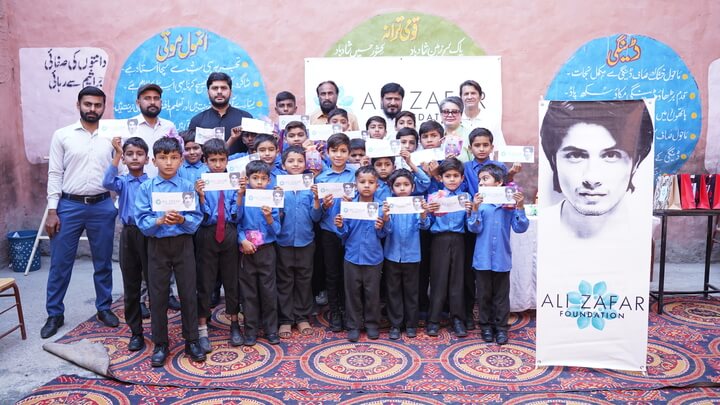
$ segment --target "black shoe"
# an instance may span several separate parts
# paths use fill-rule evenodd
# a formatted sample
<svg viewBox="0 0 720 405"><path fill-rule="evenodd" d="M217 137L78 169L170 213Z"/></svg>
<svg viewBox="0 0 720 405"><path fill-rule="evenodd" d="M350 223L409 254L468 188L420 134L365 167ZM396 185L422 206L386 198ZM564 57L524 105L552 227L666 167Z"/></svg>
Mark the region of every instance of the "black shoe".
<svg viewBox="0 0 720 405"><path fill-rule="evenodd" d="M181 305L180 303L175 296L171 294L168 298L168 308L176 311L180 311L181 309Z"/></svg>
<svg viewBox="0 0 720 405"><path fill-rule="evenodd" d="M379 332L377 328L375 327L368 327L367 329L366 327L366 332L368 339L370 339L374 340L379 338Z"/></svg>
<svg viewBox="0 0 720 405"><path fill-rule="evenodd" d="M391 329L389 331L389 339L393 340L397 340L400 339L400 329L397 327L391 327Z"/></svg>
<svg viewBox="0 0 720 405"><path fill-rule="evenodd" d="M493 330L489 328L483 328L481 331L481 336L484 342L491 343L492 343L494 339Z"/></svg>
<svg viewBox="0 0 720 405"><path fill-rule="evenodd" d="M357 342L359 339L360 335L360 331L357 329L350 329L352 330L348 331L347 337L350 342Z"/></svg>
<svg viewBox="0 0 720 405"><path fill-rule="evenodd" d="M205 353L211 353L213 349L208 337L201 337L198 339L198 343L200 347L204 352Z"/></svg>
<svg viewBox="0 0 720 405"><path fill-rule="evenodd" d="M239 324L236 320L235 322L231 322L230 331L230 339L229 341L230 345L235 347L243 345L244 340L240 330Z"/></svg>
<svg viewBox="0 0 720 405"><path fill-rule="evenodd" d="M198 362L204 362L206 359L206 355L198 341L186 341L185 346L185 354L189 356L193 361Z"/></svg>
<svg viewBox="0 0 720 405"><path fill-rule="evenodd" d="M210 306L211 308L215 308L219 303L220 299L220 290L219 288L212 291L210 299Z"/></svg>
<svg viewBox="0 0 720 405"><path fill-rule="evenodd" d="M109 310L102 310L97 312L97 319L106 326L114 328L119 325L119 320L113 312Z"/></svg>
<svg viewBox="0 0 720 405"><path fill-rule="evenodd" d="M342 316L339 311L331 315L331 331L335 332L339 332L343 330L343 323Z"/></svg>
<svg viewBox="0 0 720 405"><path fill-rule="evenodd" d="M141 315L143 319L147 319L150 318L151 314L149 308L143 303L141 303L140 306L141 311Z"/></svg>
<svg viewBox="0 0 720 405"><path fill-rule="evenodd" d="M495 340L498 345L503 345L507 343L508 343L508 336L506 331L502 330L498 330L495 335Z"/></svg>
<svg viewBox="0 0 720 405"><path fill-rule="evenodd" d="M256 335L252 334L246 334L244 339L244 343L242 343L246 346L254 346L256 343L257 339Z"/></svg>
<svg viewBox="0 0 720 405"><path fill-rule="evenodd" d="M426 327L426 334L429 336L435 337L439 335L439 325L438 323L428 322L428 323Z"/></svg>
<svg viewBox="0 0 720 405"><path fill-rule="evenodd" d="M132 335L129 341L128 346L128 350L131 351L139 351L145 348L145 343L144 338L142 334L138 335Z"/></svg>
<svg viewBox="0 0 720 405"><path fill-rule="evenodd" d="M465 337L467 336L467 332L465 328L464 323L462 320L455 318L453 321L453 328L454 334L458 337Z"/></svg>
<svg viewBox="0 0 720 405"><path fill-rule="evenodd" d="M465 321L465 327L467 331L475 330L475 323L473 319L471 318Z"/></svg>
<svg viewBox="0 0 720 405"><path fill-rule="evenodd" d="M267 337L266 337L270 345L276 345L280 343L280 338L278 334L276 333L274 333L267 335Z"/></svg>
<svg viewBox="0 0 720 405"><path fill-rule="evenodd" d="M64 315L58 315L56 316L49 316L45 324L41 330L41 337L44 339L48 338L56 334L58 330L64 323Z"/></svg>
<svg viewBox="0 0 720 405"><path fill-rule="evenodd" d="M151 363L152 367L160 367L164 366L164 364L169 353L169 350L167 344L161 344L154 347L153 353L151 357Z"/></svg>
<svg viewBox="0 0 720 405"><path fill-rule="evenodd" d="M407 327L406 330L406 336L409 338L415 338L417 335L417 331L415 327Z"/></svg>

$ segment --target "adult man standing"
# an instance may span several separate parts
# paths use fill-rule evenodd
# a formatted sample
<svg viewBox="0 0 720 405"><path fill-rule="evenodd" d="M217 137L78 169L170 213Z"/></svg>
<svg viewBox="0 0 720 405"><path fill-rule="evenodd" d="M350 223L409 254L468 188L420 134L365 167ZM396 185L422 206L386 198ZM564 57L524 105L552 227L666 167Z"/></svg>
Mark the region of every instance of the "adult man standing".
<svg viewBox="0 0 720 405"><path fill-rule="evenodd" d="M327 114L334 109L337 108L337 101L339 93L339 89L336 83L332 81L324 81L319 84L316 90L320 107L319 109L310 114L310 124L328 124L328 119ZM348 111L349 130L354 131L359 130L359 128L356 116L352 113Z"/></svg>
<svg viewBox="0 0 720 405"><path fill-rule="evenodd" d="M201 128L210 129L218 127L225 127L225 140L227 141L234 132L238 132L242 123L242 118L254 118L251 114L243 110L238 109L230 105L230 100L232 96L232 80L230 76L225 73L219 72L213 72L209 76L206 83L209 99L212 107L194 116L189 123L189 130L193 131L197 128ZM241 142L235 142L229 148L229 154L247 151L247 147Z"/></svg>
<svg viewBox="0 0 720 405"><path fill-rule="evenodd" d="M141 86L137 92L136 104L140 110L140 114L132 118L138 121L136 136L140 137L151 147L159 139L165 136L172 135L177 135L177 129L171 121L158 117L162 109L162 88L156 84L150 83ZM152 164L148 164L145 168L147 176L151 178L157 176L157 167ZM149 154L150 160L154 157L151 148Z"/></svg>
<svg viewBox="0 0 720 405"><path fill-rule="evenodd" d="M397 83L391 82L384 85L381 89L381 107L386 119L388 129L395 129L395 119L397 115L402 109L402 105L405 91L402 86Z"/></svg>
<svg viewBox="0 0 720 405"><path fill-rule="evenodd" d="M117 327L120 322L110 309L112 301L112 256L115 219L117 212L109 193L102 185L104 172L111 162L113 147L109 141L98 136L98 123L104 112L106 96L102 90L88 85L79 92L77 105L81 120L71 125L57 130L53 135L50 147L47 190L48 212L45 227L51 241L51 264L48 278L46 304L48 318L41 331L41 338L52 337L64 323L64 297L68 287L81 233L85 230L89 240L94 268L94 282L96 297L97 319L108 327Z"/></svg>

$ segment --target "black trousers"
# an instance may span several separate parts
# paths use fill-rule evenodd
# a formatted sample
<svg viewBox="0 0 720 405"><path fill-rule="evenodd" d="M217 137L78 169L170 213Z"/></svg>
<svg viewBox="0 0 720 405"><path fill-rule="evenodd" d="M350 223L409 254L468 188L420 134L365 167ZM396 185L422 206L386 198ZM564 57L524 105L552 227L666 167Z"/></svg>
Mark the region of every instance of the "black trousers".
<svg viewBox="0 0 720 405"><path fill-rule="evenodd" d="M218 243L215 239L216 225L204 226L199 228L195 237L197 244L197 275L198 317L207 318L211 317L210 298L212 293L216 286L216 282L220 275L225 283L225 294L226 314L235 315L239 312L238 276L239 254L236 226L231 223L226 223L223 243Z"/></svg>
<svg viewBox="0 0 720 405"><path fill-rule="evenodd" d="M464 233L443 232L433 234L431 250L430 289L430 306L428 322L438 323L446 302L448 302L450 317L465 321L464 286Z"/></svg>
<svg viewBox="0 0 720 405"><path fill-rule="evenodd" d="M257 248L255 254L243 254L241 261L242 265L239 278L244 300L243 307L244 311L245 335L256 335L261 323L267 335L277 333L278 327L277 300L276 273L276 258L275 243L268 243Z"/></svg>
<svg viewBox="0 0 720 405"><path fill-rule="evenodd" d="M313 224L315 237L314 238L315 247L313 263L312 286L312 291L314 296L318 295L322 291L326 290L325 283L325 270L322 246L321 229L318 223Z"/></svg>
<svg viewBox="0 0 720 405"><path fill-rule="evenodd" d="M123 282L125 319L133 335L139 335L143 333L141 309L140 310L142 280L147 280L148 268L148 258L147 239L142 233L136 225L124 225L121 232L119 244L119 263L122 275Z"/></svg>
<svg viewBox="0 0 720 405"><path fill-rule="evenodd" d="M185 340L192 341L198 339L197 298L196 293L196 273L193 240L192 235L185 234L177 236L162 238L148 238L148 277L151 306L151 314L152 336L154 344L168 344L167 309L171 274L175 275L181 305L182 327L182 335Z"/></svg>
<svg viewBox="0 0 720 405"><path fill-rule="evenodd" d="M333 232L321 230L321 240L326 278L326 287L328 295L328 303L330 311L334 314L342 311L344 302L343 262L344 260L344 248L339 237Z"/></svg>
<svg viewBox="0 0 720 405"><path fill-rule="evenodd" d="M278 310L278 320L280 325L289 325L308 320L312 312L313 302L312 280L315 245L313 241L309 245L302 247L285 247L277 245L277 274Z"/></svg>
<svg viewBox="0 0 720 405"><path fill-rule="evenodd" d="M477 234L468 231L465 235L465 244L464 248L465 252L464 271L464 295L466 319L469 320L473 320L473 310L476 300L475 276L472 264Z"/></svg>
<svg viewBox="0 0 720 405"><path fill-rule="evenodd" d="M508 322L510 311L510 302L509 298L510 290L510 272L497 272L486 270L482 271L474 270L477 289L476 295L479 308L479 323L481 328L494 328L497 330L508 330Z"/></svg>
<svg viewBox="0 0 720 405"><path fill-rule="evenodd" d="M344 280L346 320L347 327L350 329L359 329L362 325L362 320L364 319L365 328L378 328L380 320L380 283L382 263L375 265L357 265L344 260L344 267L345 275Z"/></svg>
<svg viewBox="0 0 720 405"><path fill-rule="evenodd" d="M387 312L391 325L399 328L403 325L413 328L417 327L418 317L418 277L420 263L399 263L385 259L383 273L385 281L387 294Z"/></svg>
<svg viewBox="0 0 720 405"><path fill-rule="evenodd" d="M430 276L431 244L432 234L427 230L420 230L421 258L418 277L418 290L419 296L418 300L419 306L419 311L423 312L427 312L429 308L429 297L428 292Z"/></svg>

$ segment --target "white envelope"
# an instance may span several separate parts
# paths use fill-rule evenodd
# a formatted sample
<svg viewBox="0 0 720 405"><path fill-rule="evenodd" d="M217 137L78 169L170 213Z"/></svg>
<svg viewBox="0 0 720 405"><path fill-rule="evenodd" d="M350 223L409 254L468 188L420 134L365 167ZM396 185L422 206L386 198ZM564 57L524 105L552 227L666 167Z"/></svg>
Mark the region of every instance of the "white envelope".
<svg viewBox="0 0 720 405"><path fill-rule="evenodd" d="M303 173L305 174L289 175L277 175L276 180L277 186L281 188L285 191L294 191L309 190L314 183L314 178L312 173Z"/></svg>
<svg viewBox="0 0 720 405"><path fill-rule="evenodd" d="M422 163L427 163L433 161L440 161L445 159L445 151L441 148L434 148L430 149L425 149L421 150L411 153L411 160L414 164L418 166Z"/></svg>
<svg viewBox="0 0 720 405"><path fill-rule="evenodd" d="M341 201L340 213L344 219L371 220L377 220L381 207L380 203L376 202L353 202Z"/></svg>
<svg viewBox="0 0 720 405"><path fill-rule="evenodd" d="M163 212L172 210L179 211L192 211L196 210L196 203L195 192L153 192L151 196L152 200L152 210L155 212Z"/></svg>
<svg viewBox="0 0 720 405"><path fill-rule="evenodd" d="M98 136L106 139L111 140L115 137L120 137L124 140L133 136L137 136L134 131L136 131L138 123L137 119L101 119L98 126ZM153 145L149 145L151 149Z"/></svg>
<svg viewBox="0 0 720 405"><path fill-rule="evenodd" d="M241 175L239 172L228 172L226 173L201 173L201 179L205 182L204 189L206 191L229 190L235 190L239 188Z"/></svg>
<svg viewBox="0 0 720 405"><path fill-rule="evenodd" d="M309 125L309 115L280 115L278 118L278 125L280 130L284 130L288 123L295 121L303 122L306 126Z"/></svg>
<svg viewBox="0 0 720 405"><path fill-rule="evenodd" d="M282 208L284 205L284 192L280 190L254 189L250 189L248 188L245 193L245 207L257 207L268 206L272 208Z"/></svg>
<svg viewBox="0 0 720 405"><path fill-rule="evenodd" d="M470 199L468 193L462 193L455 196L444 197L433 201L438 201L440 206L437 213L449 213L454 212L461 211L465 210L464 202Z"/></svg>
<svg viewBox="0 0 720 405"><path fill-rule="evenodd" d="M419 213L423 212L422 203L425 199L421 196L407 196L405 197L387 197L386 201L388 202L389 206L389 214L410 214Z"/></svg>
<svg viewBox="0 0 720 405"><path fill-rule="evenodd" d="M325 124L323 125L308 125L308 136L310 140L317 141L326 141L331 135L335 133L333 130L333 126Z"/></svg>
<svg viewBox="0 0 720 405"><path fill-rule="evenodd" d="M347 131L343 132L350 138L348 139L362 139L367 140L368 138L368 134L366 130L359 130L355 131Z"/></svg>
<svg viewBox="0 0 720 405"><path fill-rule="evenodd" d="M506 146L502 148L497 150L497 160L501 162L509 162L530 163L534 163L534 146Z"/></svg>
<svg viewBox="0 0 720 405"><path fill-rule="evenodd" d="M351 198L355 196L355 183L345 183L331 182L329 183L318 183L318 197L323 198L327 195L332 194L334 198L341 198L345 195Z"/></svg>
<svg viewBox="0 0 720 405"><path fill-rule="evenodd" d="M241 127L244 132L251 132L259 134L273 134L273 125L265 121L257 119L249 118L243 118L241 122Z"/></svg>
<svg viewBox="0 0 720 405"><path fill-rule="evenodd" d="M478 187L478 193L483 196L483 204L487 203L490 204L511 204L513 205L517 203L513 198L513 194L518 190L514 187Z"/></svg>
<svg viewBox="0 0 720 405"><path fill-rule="evenodd" d="M366 155L371 158L383 157L387 157L398 156L400 152L401 148L400 140L395 139L391 140L381 139L367 139L365 144L366 150Z"/></svg>
<svg viewBox="0 0 720 405"><path fill-rule="evenodd" d="M207 128L203 128L197 127L195 130L195 143L202 144L211 139L219 139L224 141L225 133L225 127Z"/></svg>
<svg viewBox="0 0 720 405"><path fill-rule="evenodd" d="M240 158L228 161L227 167L227 171L233 173L233 172L242 174L240 175L245 177L245 168L250 161L259 160L259 155L255 154L251 154Z"/></svg>

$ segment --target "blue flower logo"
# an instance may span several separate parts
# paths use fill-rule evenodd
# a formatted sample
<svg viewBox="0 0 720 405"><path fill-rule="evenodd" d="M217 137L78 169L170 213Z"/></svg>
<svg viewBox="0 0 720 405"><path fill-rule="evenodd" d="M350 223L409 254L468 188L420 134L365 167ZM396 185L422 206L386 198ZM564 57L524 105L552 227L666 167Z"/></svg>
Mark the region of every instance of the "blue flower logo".
<svg viewBox="0 0 720 405"><path fill-rule="evenodd" d="M571 291L567 293L568 300L571 305L568 308L568 315L573 318L577 318L577 325L579 329L584 329L591 325L598 330L604 330L606 320L616 319L618 316L618 312L615 308L618 296L617 294L607 292L607 284L603 281L597 283L593 285L583 279L578 286L578 291Z"/></svg>

